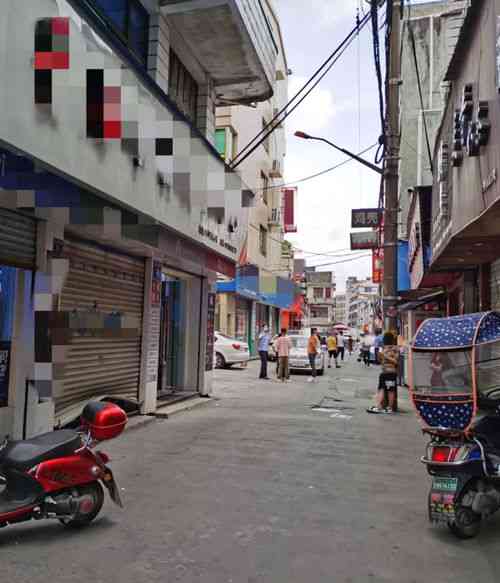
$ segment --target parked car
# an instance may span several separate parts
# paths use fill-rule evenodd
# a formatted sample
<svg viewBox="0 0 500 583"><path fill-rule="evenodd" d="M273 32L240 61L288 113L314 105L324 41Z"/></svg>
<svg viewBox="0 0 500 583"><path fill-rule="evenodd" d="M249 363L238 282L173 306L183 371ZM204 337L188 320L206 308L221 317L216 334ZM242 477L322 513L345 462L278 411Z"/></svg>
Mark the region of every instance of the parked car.
<svg viewBox="0 0 500 583"><path fill-rule="evenodd" d="M238 364L246 366L250 358L249 347L247 343L238 340L216 331L214 340L215 364L217 368L227 368L233 365Z"/></svg>
<svg viewBox="0 0 500 583"><path fill-rule="evenodd" d="M292 346L289 358L289 365L290 371L297 371L301 370L306 371L311 371L307 350L308 340L307 336L298 335L294 335L289 338L291 338ZM321 350L320 354L317 355L316 360L316 368L318 375L322 375L324 373L325 365L325 351Z"/></svg>

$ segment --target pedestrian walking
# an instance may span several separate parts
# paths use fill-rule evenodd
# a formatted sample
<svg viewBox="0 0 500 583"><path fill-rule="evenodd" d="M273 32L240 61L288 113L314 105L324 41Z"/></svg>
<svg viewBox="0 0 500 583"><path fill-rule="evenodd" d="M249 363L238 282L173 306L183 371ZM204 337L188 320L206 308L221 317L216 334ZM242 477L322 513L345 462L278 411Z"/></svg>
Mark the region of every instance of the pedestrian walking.
<svg viewBox="0 0 500 583"><path fill-rule="evenodd" d="M396 339L392 333L388 332L383 335L383 348L380 355L382 367L382 371L379 376L378 392L377 397L377 405L369 409L368 412L373 413L396 413L397 385L397 379L399 359L399 350L396 343ZM387 402L387 408L384 407Z"/></svg>
<svg viewBox="0 0 500 583"><path fill-rule="evenodd" d="M347 344L348 350L350 355L352 355L353 349L353 340L352 336L349 336L347 340Z"/></svg>
<svg viewBox="0 0 500 583"><path fill-rule="evenodd" d="M375 361L378 365L379 361L379 353L383 348L384 344L382 331L378 331L378 332L375 337L374 344L375 357Z"/></svg>
<svg viewBox="0 0 500 583"><path fill-rule="evenodd" d="M258 351L261 363L259 379L270 380L267 373L268 353L269 345L271 338L268 326L264 326L261 332L258 337Z"/></svg>
<svg viewBox="0 0 500 583"><path fill-rule="evenodd" d="M338 355L342 361L344 361L345 345L345 339L343 335L343 331L341 330L340 330L337 337L337 351Z"/></svg>
<svg viewBox="0 0 500 583"><path fill-rule="evenodd" d="M278 357L277 347L276 343L279 337L281 337L281 332L279 332L273 343L273 347L276 358L276 378L279 379L280 364L279 355Z"/></svg>
<svg viewBox="0 0 500 583"><path fill-rule="evenodd" d="M361 341L361 359L366 366L370 366L370 359L371 339L368 334L363 334Z"/></svg>
<svg viewBox="0 0 500 583"><path fill-rule="evenodd" d="M279 363L279 377L283 383L290 380L289 367L289 356L290 350L292 346L292 342L290 338L287 334L287 329L282 329L279 337L276 341L276 347Z"/></svg>
<svg viewBox="0 0 500 583"><path fill-rule="evenodd" d="M316 328L311 328L311 334L308 340L308 347L307 347L309 362L312 370L311 376L308 380L308 382L316 382L317 375L316 366L316 358L320 351L320 342L318 337Z"/></svg>
<svg viewBox="0 0 500 583"><path fill-rule="evenodd" d="M337 348L337 339L333 333L328 336L327 341L328 356L329 356L328 368L331 368L331 361L333 356L336 368L340 368L337 358L338 357Z"/></svg>

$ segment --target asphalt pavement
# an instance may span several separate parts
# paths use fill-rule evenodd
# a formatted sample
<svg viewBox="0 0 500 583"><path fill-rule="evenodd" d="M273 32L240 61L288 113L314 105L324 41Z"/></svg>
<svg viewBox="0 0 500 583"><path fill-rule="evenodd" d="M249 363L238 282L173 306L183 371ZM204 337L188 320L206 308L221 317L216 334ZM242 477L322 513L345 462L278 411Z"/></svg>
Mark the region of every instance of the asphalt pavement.
<svg viewBox="0 0 500 583"><path fill-rule="evenodd" d="M394 415L368 415L365 408L372 403L379 367L365 368L353 357L339 369L331 369L315 384L308 384L306 375L293 375L291 383L258 380L257 362L247 368L217 371L214 397L208 405L126 432L121 438L100 446L113 457L112 465L121 487L125 510L118 509L107 500L99 519L84 531L68 531L55 522L27 523L0 530L0 567L3 580L15 583L69 582L172 583L422 583L492 583L500 579L500 518L492 518L477 539L459 542L446 529L431 527L427 521L426 502L429 479L419 461L425 442L404 391L400 397L401 413Z"/></svg>

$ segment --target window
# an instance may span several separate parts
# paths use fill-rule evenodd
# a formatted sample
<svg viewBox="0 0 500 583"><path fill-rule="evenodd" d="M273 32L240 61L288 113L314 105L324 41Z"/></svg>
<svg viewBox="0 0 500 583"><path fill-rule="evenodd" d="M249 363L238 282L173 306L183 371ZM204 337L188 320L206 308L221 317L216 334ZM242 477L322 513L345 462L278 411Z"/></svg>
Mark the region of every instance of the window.
<svg viewBox="0 0 500 583"><path fill-rule="evenodd" d="M227 127L217 128L215 132L215 146L220 155L227 162L235 158L237 154L237 134L231 126Z"/></svg>
<svg viewBox="0 0 500 583"><path fill-rule="evenodd" d="M226 157L226 128L216 129L215 136L215 145L217 150L221 156L225 159Z"/></svg>
<svg viewBox="0 0 500 583"><path fill-rule="evenodd" d="M311 318L317 318L328 319L329 316L328 311L328 307L313 307L311 306L310 310L310 314Z"/></svg>
<svg viewBox="0 0 500 583"><path fill-rule="evenodd" d="M332 297L332 289L330 288L326 288L325 291L325 296L328 300L329 299Z"/></svg>
<svg viewBox="0 0 500 583"><path fill-rule="evenodd" d="M138 0L93 0L99 13L106 19L115 31L141 61L145 66L147 63L148 48L149 14Z"/></svg>
<svg viewBox="0 0 500 583"><path fill-rule="evenodd" d="M262 197L263 202L267 205L268 204L269 180L267 176L262 172L261 173Z"/></svg>
<svg viewBox="0 0 500 583"><path fill-rule="evenodd" d="M260 252L263 256L267 256L267 231L264 227L260 226L259 233L259 246Z"/></svg>
<svg viewBox="0 0 500 583"><path fill-rule="evenodd" d="M313 295L314 299L323 299L323 288L319 288L315 287L314 289L313 287Z"/></svg>
<svg viewBox="0 0 500 583"><path fill-rule="evenodd" d="M193 124L196 124L198 93L198 85L189 72L177 56L173 50L170 50L169 69L169 96L176 104L180 111L190 119Z"/></svg>

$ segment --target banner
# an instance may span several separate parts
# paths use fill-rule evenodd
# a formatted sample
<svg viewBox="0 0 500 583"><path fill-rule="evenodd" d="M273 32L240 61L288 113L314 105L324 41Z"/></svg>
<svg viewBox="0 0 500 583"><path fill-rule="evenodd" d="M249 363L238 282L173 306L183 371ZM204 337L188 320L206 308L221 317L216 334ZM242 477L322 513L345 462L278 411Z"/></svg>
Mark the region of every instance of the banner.
<svg viewBox="0 0 500 583"><path fill-rule="evenodd" d="M383 247L378 249L374 249L372 253L372 279L373 283L380 284L383 282L384 262L384 251Z"/></svg>

